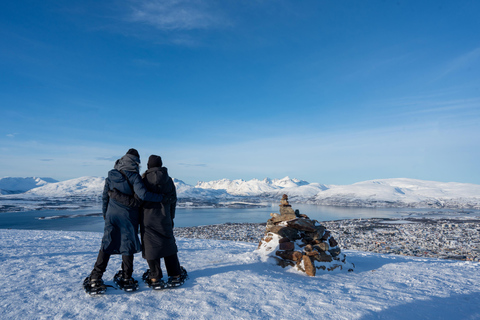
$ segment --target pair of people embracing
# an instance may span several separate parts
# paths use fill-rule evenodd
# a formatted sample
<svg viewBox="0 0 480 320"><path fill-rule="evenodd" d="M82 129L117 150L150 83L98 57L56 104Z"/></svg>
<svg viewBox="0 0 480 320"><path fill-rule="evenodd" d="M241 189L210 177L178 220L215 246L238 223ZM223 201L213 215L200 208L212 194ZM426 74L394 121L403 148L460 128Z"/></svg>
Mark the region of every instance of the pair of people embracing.
<svg viewBox="0 0 480 320"><path fill-rule="evenodd" d="M133 255L141 251L149 266L149 270L143 275L143 280L154 289L161 289L166 287L182 285L188 273L180 265L177 254L178 250L173 232L176 202L176 190L173 181L168 175L167 168L163 167L161 156L151 155L147 164L148 169L141 178L139 173L140 157L137 150L131 148L124 156L116 161L114 169L109 171L108 176L105 181L102 210L105 221L104 233L100 250L92 272L84 281L85 290L90 294L103 293L106 288L102 278L112 254L122 254L122 268L114 277L114 282L121 288L127 291L135 291L138 287L138 282L132 278L133 268ZM169 280L164 282L160 262L160 258L164 258ZM137 232L139 224L142 243L138 238Z"/></svg>

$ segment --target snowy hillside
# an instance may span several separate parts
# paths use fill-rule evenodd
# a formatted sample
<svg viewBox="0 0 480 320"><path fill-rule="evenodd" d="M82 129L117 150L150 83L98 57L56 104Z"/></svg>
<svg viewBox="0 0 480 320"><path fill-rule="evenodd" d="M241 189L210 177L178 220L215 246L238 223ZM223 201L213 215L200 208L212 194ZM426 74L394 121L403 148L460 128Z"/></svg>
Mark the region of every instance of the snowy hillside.
<svg viewBox="0 0 480 320"><path fill-rule="evenodd" d="M289 271L264 261L255 251L256 244L242 242L177 238L180 262L187 270L190 277L182 287L154 292L140 281L139 291L130 293L108 288L105 295L96 297L86 296L80 283L90 272L96 259L102 233L19 230L0 230L0 247L2 266L0 281L0 319L7 319L350 319L480 319L480 263L387 255L345 250L348 258L356 267L354 272L325 272L312 277ZM115 255L111 259L104 277L106 284L113 285L112 278L121 265L121 256ZM134 277L140 280L148 265L140 255L136 255Z"/></svg>
<svg viewBox="0 0 480 320"><path fill-rule="evenodd" d="M224 179L207 182L199 182L194 186L189 185L178 179L174 179L180 203L208 203L212 204L224 201L240 201L244 199L256 201L267 201L278 200L283 194L287 194L292 203L305 203L335 206L382 207L416 207L449 208L480 209L480 185L463 183L426 181L406 178L373 180L355 183L351 185L325 185L286 177L282 179L270 179L234 180ZM38 180L38 185L26 192L24 196L30 198L34 197L69 198L73 197L100 198L104 187L104 178L92 177L83 177L75 179L47 184L47 180ZM7 185L7 181L21 181L21 179L40 179L38 178L2 178L3 185ZM12 184L7 187L13 191ZM9 196L4 194L1 199ZM24 183L23 188L29 186Z"/></svg>
<svg viewBox="0 0 480 320"><path fill-rule="evenodd" d="M182 199L191 199L192 201L199 200L208 200L212 201L215 200L223 200L229 198L233 198L224 190L217 190L197 188L187 184L181 180L173 179L175 186L176 186L177 196Z"/></svg>
<svg viewBox="0 0 480 320"><path fill-rule="evenodd" d="M473 184L449 182L449 183L400 178L396 179L383 179L366 181L357 183L350 185L332 185L326 190L321 191L315 196L314 203L324 205L349 206L379 206L402 207L432 207L439 208L443 207L452 208L480 208L480 185Z"/></svg>
<svg viewBox="0 0 480 320"><path fill-rule="evenodd" d="M23 193L31 189L39 187L45 185L49 183L54 183L59 181L50 178L28 177L24 178L14 177L5 177L0 179L0 194L14 194Z"/></svg>
<svg viewBox="0 0 480 320"><path fill-rule="evenodd" d="M221 180L206 182L198 182L195 188L205 189L224 190L231 195L246 196L256 196L274 194L281 190L295 189L309 184L308 182L296 179L291 179L288 177L281 179L272 179L266 178L262 180L254 179L247 181L241 179L237 180L221 179Z"/></svg>
<svg viewBox="0 0 480 320"><path fill-rule="evenodd" d="M69 197L74 196L97 197L101 196L104 187L104 183L105 179L100 177L81 177L75 179L54 183L50 183L40 187L32 189L26 192L26 194L35 196L48 197Z"/></svg>

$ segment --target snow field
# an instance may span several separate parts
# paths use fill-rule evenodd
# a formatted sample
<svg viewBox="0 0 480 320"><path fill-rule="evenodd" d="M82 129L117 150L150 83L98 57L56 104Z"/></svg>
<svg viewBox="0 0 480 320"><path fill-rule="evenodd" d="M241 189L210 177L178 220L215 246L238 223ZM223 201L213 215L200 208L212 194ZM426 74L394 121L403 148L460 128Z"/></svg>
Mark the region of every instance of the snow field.
<svg viewBox="0 0 480 320"><path fill-rule="evenodd" d="M259 254L255 252L257 245L241 242L177 238L180 262L188 270L190 278L183 287L155 292L140 282L140 291L129 293L109 288L104 296L86 296L81 285L94 264L102 235L97 233L50 231L0 230L0 262L3 275L0 279L0 319L127 319L295 319L314 317L320 319L480 319L480 263L386 255L344 250L348 260L356 265L355 272L322 272L314 278L264 262ZM120 256L113 256L104 278L107 284L114 285L111 280L121 264ZM136 257L134 277L139 281L147 266L139 253Z"/></svg>

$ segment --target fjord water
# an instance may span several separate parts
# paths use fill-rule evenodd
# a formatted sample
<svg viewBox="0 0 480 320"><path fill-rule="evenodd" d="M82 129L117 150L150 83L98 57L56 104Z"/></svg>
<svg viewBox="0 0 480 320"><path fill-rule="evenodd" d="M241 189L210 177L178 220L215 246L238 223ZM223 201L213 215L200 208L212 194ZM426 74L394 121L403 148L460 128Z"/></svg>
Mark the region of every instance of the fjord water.
<svg viewBox="0 0 480 320"><path fill-rule="evenodd" d="M104 225L100 207L88 209L74 210L41 210L18 212L0 212L0 229L7 229L61 230L66 231L87 231L102 232ZM421 216L431 217L446 216L480 216L480 211L474 210L421 209L413 208L367 208L322 206L302 204L292 204L293 208L310 217L319 221L325 221L345 219L370 218L399 218ZM266 206L251 208L176 208L175 227L183 227L229 223L259 223L266 222L270 217L270 213L279 212L278 203Z"/></svg>

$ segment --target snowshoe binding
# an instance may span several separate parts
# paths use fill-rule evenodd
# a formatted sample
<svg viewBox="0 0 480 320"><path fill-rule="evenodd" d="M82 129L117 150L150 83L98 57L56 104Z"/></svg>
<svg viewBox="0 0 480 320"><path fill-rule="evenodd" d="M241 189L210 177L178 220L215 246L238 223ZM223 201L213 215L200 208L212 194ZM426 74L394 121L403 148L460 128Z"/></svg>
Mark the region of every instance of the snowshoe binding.
<svg viewBox="0 0 480 320"><path fill-rule="evenodd" d="M114 283L116 284L118 288L127 292L132 292L137 290L139 286L138 285L138 281L131 277L129 278L124 278L122 269L115 274L115 275L113 279Z"/></svg>
<svg viewBox="0 0 480 320"><path fill-rule="evenodd" d="M146 269L148 270L143 274L142 279L148 286L154 290L161 290L167 288L167 286L166 282L161 279L155 279L152 281L149 276L150 276L150 269Z"/></svg>
<svg viewBox="0 0 480 320"><path fill-rule="evenodd" d="M174 277L169 277L167 283L167 287L171 288L176 287L183 285L188 278L188 276L187 272L185 268L181 266L181 272L180 276Z"/></svg>
<svg viewBox="0 0 480 320"><path fill-rule="evenodd" d="M90 295L99 295L104 294L107 288L102 279L91 279L90 277L86 277L83 282L83 287L86 293Z"/></svg>

